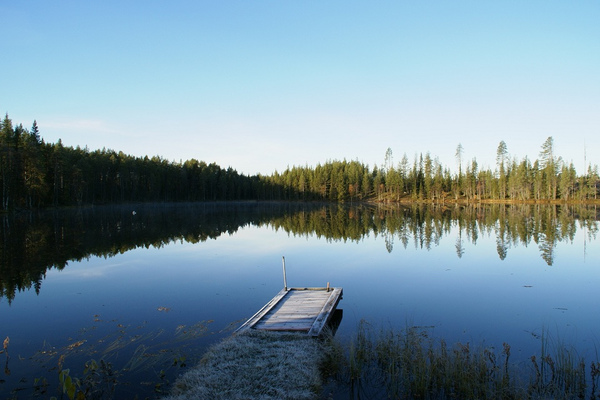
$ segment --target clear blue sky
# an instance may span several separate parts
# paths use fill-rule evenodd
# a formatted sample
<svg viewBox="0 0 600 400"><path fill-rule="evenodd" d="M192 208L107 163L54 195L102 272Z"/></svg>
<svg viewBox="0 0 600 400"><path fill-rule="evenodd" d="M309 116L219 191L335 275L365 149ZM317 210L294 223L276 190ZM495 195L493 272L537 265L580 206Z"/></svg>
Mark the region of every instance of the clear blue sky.
<svg viewBox="0 0 600 400"><path fill-rule="evenodd" d="M249 174L268 174L294 165L311 166L335 159L358 160L371 166L383 164L387 147L392 149L396 164L405 152L412 164L415 154L428 153L456 171L455 151L461 142L465 161L476 157L480 167L494 169L497 146L504 139L511 157L536 159L546 138L552 135L556 152L583 173L584 149L589 163L600 164L600 2L596 0L566 1L347 1L2 1L0 7L3 56L0 65L0 111L28 128L36 118L45 141L98 149L105 147L136 156L158 155L174 162L194 158Z"/></svg>

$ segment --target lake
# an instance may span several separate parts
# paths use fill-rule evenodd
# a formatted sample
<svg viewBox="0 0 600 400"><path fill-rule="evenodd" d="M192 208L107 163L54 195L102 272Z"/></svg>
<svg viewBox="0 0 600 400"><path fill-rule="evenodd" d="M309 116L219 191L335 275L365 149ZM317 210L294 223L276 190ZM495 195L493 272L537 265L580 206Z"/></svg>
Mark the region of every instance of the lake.
<svg viewBox="0 0 600 400"><path fill-rule="evenodd" d="M542 332L574 348L588 360L596 360L600 329L597 294L600 275L599 211L596 207L544 205L388 206L266 203L208 204L137 205L23 213L2 217L0 296L0 340L9 337L8 354L0 354L4 370L0 377L0 398L15 398L60 396L58 371L68 369L70 376L85 379L85 362L105 360L102 382L94 381L98 386L118 380L117 397L159 397L178 376L196 363L206 348L226 337L283 288L282 259L285 255L288 286L340 286L344 288L343 317L335 337L346 343L362 319L376 327L427 327L433 336L454 342L500 347L505 342L511 345L514 362L523 362L540 349Z"/></svg>

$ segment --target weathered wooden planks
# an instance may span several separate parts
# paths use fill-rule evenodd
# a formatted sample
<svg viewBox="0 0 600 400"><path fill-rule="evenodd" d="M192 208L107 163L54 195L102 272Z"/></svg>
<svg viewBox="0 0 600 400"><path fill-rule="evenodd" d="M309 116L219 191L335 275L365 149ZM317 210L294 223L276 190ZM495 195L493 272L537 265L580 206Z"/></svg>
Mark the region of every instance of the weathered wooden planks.
<svg viewBox="0 0 600 400"><path fill-rule="evenodd" d="M249 329L276 331L302 331L311 336L319 336L335 310L343 294L342 288L288 288L281 291L270 301L239 328L236 332L240 332Z"/></svg>

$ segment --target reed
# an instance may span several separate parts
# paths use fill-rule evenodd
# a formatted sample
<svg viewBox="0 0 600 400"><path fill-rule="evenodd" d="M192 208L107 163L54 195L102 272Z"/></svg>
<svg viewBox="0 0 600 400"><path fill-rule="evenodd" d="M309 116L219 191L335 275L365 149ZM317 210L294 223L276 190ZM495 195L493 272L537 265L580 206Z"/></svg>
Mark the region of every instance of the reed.
<svg viewBox="0 0 600 400"><path fill-rule="evenodd" d="M425 328L409 327L399 333L390 329L382 329L376 334L367 323L361 322L356 336L362 352L358 353L355 346L349 346L349 373L351 382L359 381L366 387L384 386L386 390L385 396L392 398L450 398L477 399L490 397L499 397L502 393L512 391L509 367L501 368L497 363L495 353L490 349L473 350L469 343L450 346L443 340L435 341ZM506 345L503 352L504 357L507 361L510 354L510 347ZM361 369L354 368L356 358L361 360ZM356 389L350 388L354 394Z"/></svg>
<svg viewBox="0 0 600 400"><path fill-rule="evenodd" d="M528 389L528 394L542 398L549 397L569 399L574 398L586 398L586 392L590 392L590 398L595 399L596 386L598 378L597 363L591 361L590 368L591 388L588 388L585 360L577 354L576 350L559 339L553 341L548 334L547 330L543 330L541 337L541 355L539 359L534 355L530 358L533 372Z"/></svg>
<svg viewBox="0 0 600 400"><path fill-rule="evenodd" d="M10 339L8 336L4 339L3 344L3 348L4 349L0 350L0 354L5 352L6 358L4 372L6 375L10 375L9 362L10 357L8 352L9 342L10 344Z"/></svg>
<svg viewBox="0 0 600 400"><path fill-rule="evenodd" d="M350 391L350 398L367 398L476 399L580 399L585 398L596 399L600 374L600 363L594 361L587 370L583 358L579 357L573 348L560 341L551 341L546 331L542 340L541 357L532 356L531 370L511 362L511 346L504 342L500 350L490 346L473 347L470 343L457 343L449 346L444 339L433 339L429 328L407 327L399 332L389 329L374 330L368 323L362 321L347 348L345 366L338 368L339 373L335 377L337 387L331 390ZM585 375L588 370L591 378L589 386Z"/></svg>
<svg viewBox="0 0 600 400"><path fill-rule="evenodd" d="M3 350L0 350L0 354L2 353L6 353L7 360L8 358L8 350L10 339L8 336L4 339L3 344Z"/></svg>

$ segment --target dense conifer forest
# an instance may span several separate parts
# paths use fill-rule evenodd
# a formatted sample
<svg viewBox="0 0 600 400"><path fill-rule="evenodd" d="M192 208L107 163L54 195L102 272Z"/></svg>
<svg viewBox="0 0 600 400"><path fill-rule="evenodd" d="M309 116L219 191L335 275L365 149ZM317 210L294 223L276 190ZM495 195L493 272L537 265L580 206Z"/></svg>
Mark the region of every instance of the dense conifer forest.
<svg viewBox="0 0 600 400"><path fill-rule="evenodd" d="M387 150L383 165L371 168L358 161L335 160L312 166L295 166L269 176L240 174L231 167L225 168L193 159L182 162L168 161L159 156L136 157L107 149L90 151L86 148L65 147L60 140L52 145L42 140L36 120L28 130L22 124L14 125L7 113L0 125L0 175L2 211L50 207L138 202L215 201L228 200L263 200L348 202L369 201L377 202L452 201L574 201L583 202L597 199L599 182L598 167L589 165L583 174L577 173L572 163L564 162L555 152L552 136L542 144L539 158L533 161L528 158L518 160L510 157L506 143L502 141L498 145L495 170L480 169L476 159L463 162L461 143L456 150L458 172L453 172L428 153L418 155L411 163L405 153L399 163L394 165L391 148Z"/></svg>

